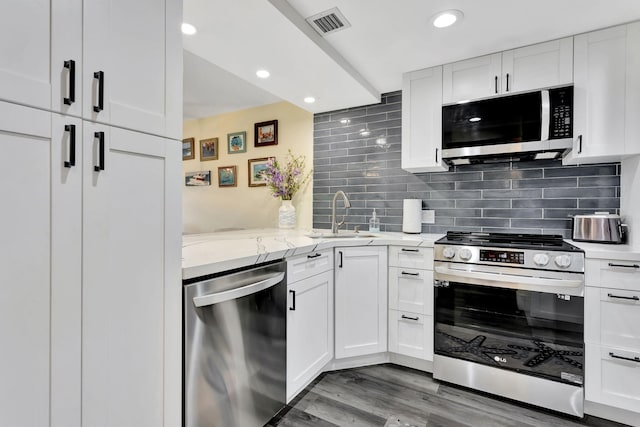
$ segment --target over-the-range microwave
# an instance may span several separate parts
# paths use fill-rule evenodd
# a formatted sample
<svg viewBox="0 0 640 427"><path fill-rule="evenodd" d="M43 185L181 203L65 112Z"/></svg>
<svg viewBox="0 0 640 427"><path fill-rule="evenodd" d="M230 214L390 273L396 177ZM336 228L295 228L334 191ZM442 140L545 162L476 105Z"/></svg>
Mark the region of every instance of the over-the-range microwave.
<svg viewBox="0 0 640 427"><path fill-rule="evenodd" d="M555 158L572 147L573 129L573 86L567 86L489 98L470 102L460 102L442 107L442 158L457 163L463 163L462 159L469 160L509 156L516 157L533 157L534 152L537 158Z"/></svg>

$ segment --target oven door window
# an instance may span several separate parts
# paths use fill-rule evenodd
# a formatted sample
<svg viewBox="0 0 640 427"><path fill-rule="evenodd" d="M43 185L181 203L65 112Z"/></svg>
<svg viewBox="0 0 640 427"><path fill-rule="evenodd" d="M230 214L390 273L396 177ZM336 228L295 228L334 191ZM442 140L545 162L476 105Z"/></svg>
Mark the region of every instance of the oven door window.
<svg viewBox="0 0 640 427"><path fill-rule="evenodd" d="M469 361L574 385L583 384L584 356L583 329L584 319L583 297L472 285L450 282L449 287L435 287L436 304L434 350L436 354Z"/></svg>

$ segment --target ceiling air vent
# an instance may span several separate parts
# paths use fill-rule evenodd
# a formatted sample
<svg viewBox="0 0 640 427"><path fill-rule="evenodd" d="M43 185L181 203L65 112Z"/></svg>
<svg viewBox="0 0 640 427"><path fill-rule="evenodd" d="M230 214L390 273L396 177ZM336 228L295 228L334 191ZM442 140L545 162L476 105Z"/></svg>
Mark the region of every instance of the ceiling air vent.
<svg viewBox="0 0 640 427"><path fill-rule="evenodd" d="M307 18L306 21L322 36L336 32L350 27L351 25L337 7L332 9L322 12Z"/></svg>

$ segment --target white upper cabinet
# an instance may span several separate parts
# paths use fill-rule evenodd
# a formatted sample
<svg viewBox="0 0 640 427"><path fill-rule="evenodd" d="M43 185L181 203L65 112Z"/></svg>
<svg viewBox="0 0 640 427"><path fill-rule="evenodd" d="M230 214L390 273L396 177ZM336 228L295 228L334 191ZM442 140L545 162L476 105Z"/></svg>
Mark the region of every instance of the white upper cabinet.
<svg viewBox="0 0 640 427"><path fill-rule="evenodd" d="M640 22L629 24L575 36L574 61L574 141L573 150L564 158L563 164L598 163L606 161L617 161L626 156L640 153L640 96L640 49Z"/></svg>
<svg viewBox="0 0 640 427"><path fill-rule="evenodd" d="M51 11L51 109L59 113L81 117L82 113L82 13L83 0L51 0Z"/></svg>
<svg viewBox="0 0 640 427"><path fill-rule="evenodd" d="M547 87L571 84L573 80L573 38L569 37L564 39L556 40L448 64L444 65L443 72L443 104L488 97L507 93L532 90Z"/></svg>
<svg viewBox="0 0 640 427"><path fill-rule="evenodd" d="M402 147L401 168L411 172L420 172L443 171L448 170L441 157L442 125L442 66L431 68L403 74L402 104Z"/></svg>
<svg viewBox="0 0 640 427"><path fill-rule="evenodd" d="M181 0L138 0L134 2L127 0L84 1L83 30L84 34L83 57L84 90L83 117L91 120L140 131L179 139L181 134L181 92L182 82L180 16Z"/></svg>

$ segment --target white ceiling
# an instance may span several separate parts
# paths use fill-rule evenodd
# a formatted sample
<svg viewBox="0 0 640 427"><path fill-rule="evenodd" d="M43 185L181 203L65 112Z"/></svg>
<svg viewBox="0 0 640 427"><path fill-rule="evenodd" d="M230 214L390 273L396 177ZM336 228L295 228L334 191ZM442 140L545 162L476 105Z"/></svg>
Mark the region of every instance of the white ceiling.
<svg viewBox="0 0 640 427"><path fill-rule="evenodd" d="M185 115L214 114L270 103L282 98L311 112L320 112L379 102L379 94L401 89L401 73L640 19L640 0L533 0L398 0L184 0L184 21L194 24L198 29L196 36L184 36L185 58ZM351 27L322 38L305 23L304 18L337 6L351 23ZM436 29L430 23L430 16L444 9L458 9L464 12L463 21L447 29ZM265 80L258 79L254 72L260 68L267 68L273 76ZM315 96L316 104L304 104L304 96Z"/></svg>

